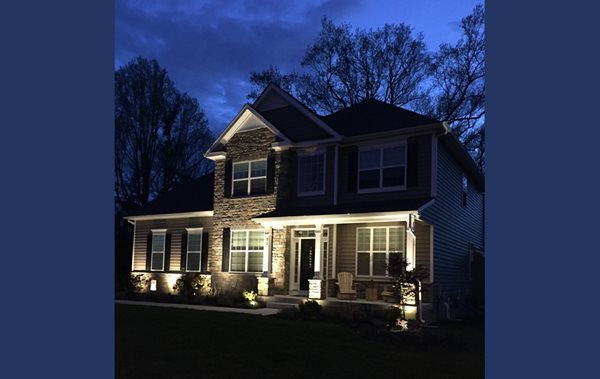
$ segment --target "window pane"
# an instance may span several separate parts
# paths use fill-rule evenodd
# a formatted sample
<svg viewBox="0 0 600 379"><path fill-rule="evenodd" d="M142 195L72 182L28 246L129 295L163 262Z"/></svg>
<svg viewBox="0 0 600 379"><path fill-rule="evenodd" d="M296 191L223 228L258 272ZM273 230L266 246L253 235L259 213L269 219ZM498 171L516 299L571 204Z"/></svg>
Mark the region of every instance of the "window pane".
<svg viewBox="0 0 600 379"><path fill-rule="evenodd" d="M188 240L187 247L188 251L200 251L201 249L201 245L202 235L198 233L194 233L192 234L188 234Z"/></svg>
<svg viewBox="0 0 600 379"><path fill-rule="evenodd" d="M323 190L324 158L324 154L319 154L317 155L300 157L298 163L299 187L299 192L314 192Z"/></svg>
<svg viewBox="0 0 600 379"><path fill-rule="evenodd" d="M383 167L387 166L402 165L405 163L405 149L404 145L399 147L387 148L383 150Z"/></svg>
<svg viewBox="0 0 600 379"><path fill-rule="evenodd" d="M248 180L242 180L240 181L234 181L233 184L233 195L236 196L244 196L248 194L248 190L247 188L248 184Z"/></svg>
<svg viewBox="0 0 600 379"><path fill-rule="evenodd" d="M231 261L231 271L244 272L245 270L245 257L246 253L242 251L232 251L230 255Z"/></svg>
<svg viewBox="0 0 600 379"><path fill-rule="evenodd" d="M377 150L363 151L360 152L360 159L359 157L360 165L360 169L364 169L379 168L380 166L380 151L378 148Z"/></svg>
<svg viewBox="0 0 600 379"><path fill-rule="evenodd" d="M246 248L246 232L244 231L232 231L231 236L231 250L245 250Z"/></svg>
<svg viewBox="0 0 600 379"><path fill-rule="evenodd" d="M358 253L357 256L357 275L366 275L366 276L370 275L369 268L369 264L370 254L366 253Z"/></svg>
<svg viewBox="0 0 600 379"><path fill-rule="evenodd" d="M373 251L386 251L386 228L374 228L373 231Z"/></svg>
<svg viewBox="0 0 600 379"><path fill-rule="evenodd" d="M389 251L403 251L404 240L403 235L401 231L405 230L401 228L390 228L389 231Z"/></svg>
<svg viewBox="0 0 600 379"><path fill-rule="evenodd" d="M163 270L163 258L164 254L162 253L152 253L151 260L151 269L154 270Z"/></svg>
<svg viewBox="0 0 600 379"><path fill-rule="evenodd" d="M248 178L248 163L237 163L239 164L234 164L233 167L234 179Z"/></svg>
<svg viewBox="0 0 600 379"><path fill-rule="evenodd" d="M259 160L261 161L257 161L251 162L251 177L255 177L266 176L267 174L267 161L265 160Z"/></svg>
<svg viewBox="0 0 600 379"><path fill-rule="evenodd" d="M164 250L165 235L163 234L154 234L152 237L152 251L155 252L163 252Z"/></svg>
<svg viewBox="0 0 600 379"><path fill-rule="evenodd" d="M187 254L187 258L186 267L187 271L200 271L200 253L189 253Z"/></svg>
<svg viewBox="0 0 600 379"><path fill-rule="evenodd" d="M249 255L248 268L248 272L262 272L263 270L263 253L261 252L250 252Z"/></svg>
<svg viewBox="0 0 600 379"><path fill-rule="evenodd" d="M250 231L249 241L249 245L248 250L263 250L264 246L264 231L260 230L262 231Z"/></svg>
<svg viewBox="0 0 600 379"><path fill-rule="evenodd" d="M370 229L357 229L358 239L358 245L357 247L359 251L370 251Z"/></svg>
<svg viewBox="0 0 600 379"><path fill-rule="evenodd" d="M363 189L374 188L379 188L379 170L359 171L359 188Z"/></svg>
<svg viewBox="0 0 600 379"><path fill-rule="evenodd" d="M386 254L384 253L374 253L373 256L373 275L381 276L385 276L386 274Z"/></svg>
<svg viewBox="0 0 600 379"><path fill-rule="evenodd" d="M389 168L383 168L383 187L401 186L405 184L405 169L404 165L399 167Z"/></svg>
<svg viewBox="0 0 600 379"><path fill-rule="evenodd" d="M267 193L266 192L266 178L261 178L263 179L252 179L251 182L250 194L254 195Z"/></svg>

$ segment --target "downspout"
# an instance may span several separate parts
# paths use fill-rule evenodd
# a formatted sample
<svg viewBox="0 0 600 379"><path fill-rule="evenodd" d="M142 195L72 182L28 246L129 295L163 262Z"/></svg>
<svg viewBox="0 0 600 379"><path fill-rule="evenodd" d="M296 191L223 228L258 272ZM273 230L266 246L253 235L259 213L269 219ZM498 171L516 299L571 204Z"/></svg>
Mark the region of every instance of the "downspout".
<svg viewBox="0 0 600 379"><path fill-rule="evenodd" d="M417 283L418 289L417 293L418 299L418 322L421 324L426 324L426 323L422 316L422 307L421 286L421 282L418 278L414 278Z"/></svg>

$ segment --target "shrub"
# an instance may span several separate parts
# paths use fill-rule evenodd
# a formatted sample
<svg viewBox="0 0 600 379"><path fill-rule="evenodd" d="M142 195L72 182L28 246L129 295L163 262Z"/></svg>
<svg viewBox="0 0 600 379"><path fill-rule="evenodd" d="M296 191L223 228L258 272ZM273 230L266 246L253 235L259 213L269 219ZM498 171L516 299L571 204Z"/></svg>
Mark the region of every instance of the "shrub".
<svg viewBox="0 0 600 379"><path fill-rule="evenodd" d="M173 290L179 295L187 299L187 300L191 300L195 297L201 293L201 291L206 285L205 279L201 275L193 273L187 273L182 275L177 280L174 286L173 285Z"/></svg>
<svg viewBox="0 0 600 379"><path fill-rule="evenodd" d="M403 319L404 314L401 308L392 306L392 307L387 308L384 314L384 318L388 323L393 325L395 324L397 319L399 318Z"/></svg>
<svg viewBox="0 0 600 379"><path fill-rule="evenodd" d="M304 316L312 318L317 317L320 313L322 309L322 307L317 301L313 300L307 300L299 303L298 307L300 314L304 315Z"/></svg>

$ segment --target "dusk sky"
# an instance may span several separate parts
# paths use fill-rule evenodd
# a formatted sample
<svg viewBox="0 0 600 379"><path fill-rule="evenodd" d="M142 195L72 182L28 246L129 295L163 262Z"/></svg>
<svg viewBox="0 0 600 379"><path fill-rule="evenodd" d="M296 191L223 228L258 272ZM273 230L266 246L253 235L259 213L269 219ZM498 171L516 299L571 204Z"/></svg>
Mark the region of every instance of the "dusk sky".
<svg viewBox="0 0 600 379"><path fill-rule="evenodd" d="M460 36L459 22L482 0L387 0L317 0L295 1L271 0L183 0L179 1L155 0L117 0L115 10L115 69L137 56L156 59L166 69L177 88L197 98L209 121L209 127L216 133L220 133L247 101L246 97L250 90L249 78L250 72L263 70L271 64L278 66L284 73L299 68L304 51L320 30L321 17L327 16L337 24L344 22L361 29L378 28L387 23L405 23L413 27L415 32L422 32L429 49L434 51L441 42L454 43Z"/></svg>

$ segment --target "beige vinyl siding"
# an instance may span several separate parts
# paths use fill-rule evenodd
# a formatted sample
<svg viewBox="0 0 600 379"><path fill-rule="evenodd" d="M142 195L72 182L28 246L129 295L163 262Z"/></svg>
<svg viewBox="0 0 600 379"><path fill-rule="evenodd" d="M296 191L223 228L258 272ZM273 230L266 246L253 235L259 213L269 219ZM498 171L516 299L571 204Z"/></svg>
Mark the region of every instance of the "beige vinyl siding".
<svg viewBox="0 0 600 379"><path fill-rule="evenodd" d="M136 222L133 258L133 271L146 271L146 265L147 241L152 229L167 229L167 234L171 234L171 245L169 265L169 271L180 271L181 259L181 251L182 235L186 232L186 228L204 228L203 233L211 233L212 219L209 217L201 218L188 218L160 220L145 220Z"/></svg>
<svg viewBox="0 0 600 379"><path fill-rule="evenodd" d="M414 230L416 238L416 244L415 248L416 254L416 265L420 272L422 271L426 277L421 279L427 283L431 280L429 278L430 272L431 242L430 235L432 229L430 225L424 222L420 222L416 221L415 224Z"/></svg>
<svg viewBox="0 0 600 379"><path fill-rule="evenodd" d="M388 222L384 223L371 223L349 224L342 224L338 225L337 234L337 245L336 268L336 274L343 271L350 272L354 275L356 275L356 230L360 227L373 227L396 226L406 226L406 222ZM404 246L406 246L406 233L404 236Z"/></svg>

